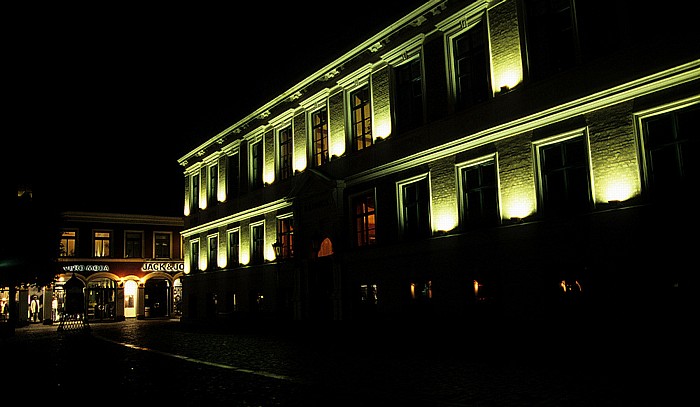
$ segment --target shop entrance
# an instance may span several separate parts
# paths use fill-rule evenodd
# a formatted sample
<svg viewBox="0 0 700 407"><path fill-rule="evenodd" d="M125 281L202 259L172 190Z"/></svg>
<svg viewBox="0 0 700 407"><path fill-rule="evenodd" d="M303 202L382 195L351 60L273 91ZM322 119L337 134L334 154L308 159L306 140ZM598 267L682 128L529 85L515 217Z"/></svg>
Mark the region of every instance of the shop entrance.
<svg viewBox="0 0 700 407"><path fill-rule="evenodd" d="M105 320L114 320L116 315L116 283L109 279L106 278L102 279L98 279L88 282L87 289L87 314L88 320L102 321Z"/></svg>
<svg viewBox="0 0 700 407"><path fill-rule="evenodd" d="M145 313L145 317L162 317L169 316L171 287L170 280L151 278L145 284L144 297Z"/></svg>

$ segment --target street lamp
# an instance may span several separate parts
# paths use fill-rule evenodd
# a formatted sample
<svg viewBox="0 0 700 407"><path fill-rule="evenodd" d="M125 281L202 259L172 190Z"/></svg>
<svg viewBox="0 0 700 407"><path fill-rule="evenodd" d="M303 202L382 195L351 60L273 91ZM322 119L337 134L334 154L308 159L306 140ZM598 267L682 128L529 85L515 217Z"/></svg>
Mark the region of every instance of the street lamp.
<svg viewBox="0 0 700 407"><path fill-rule="evenodd" d="M276 241L276 242L272 244L272 246L274 250L277 262L278 260L279 262L281 255L282 244L278 241Z"/></svg>

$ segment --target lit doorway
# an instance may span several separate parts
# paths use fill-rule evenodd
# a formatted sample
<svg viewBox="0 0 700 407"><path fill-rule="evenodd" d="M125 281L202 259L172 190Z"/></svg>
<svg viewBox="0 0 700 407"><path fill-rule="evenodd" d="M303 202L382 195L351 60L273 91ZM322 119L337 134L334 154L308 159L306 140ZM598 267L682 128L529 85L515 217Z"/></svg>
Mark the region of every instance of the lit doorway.
<svg viewBox="0 0 700 407"><path fill-rule="evenodd" d="M136 317L136 307L138 287L137 281L129 280L124 283L124 316L127 318L132 317Z"/></svg>

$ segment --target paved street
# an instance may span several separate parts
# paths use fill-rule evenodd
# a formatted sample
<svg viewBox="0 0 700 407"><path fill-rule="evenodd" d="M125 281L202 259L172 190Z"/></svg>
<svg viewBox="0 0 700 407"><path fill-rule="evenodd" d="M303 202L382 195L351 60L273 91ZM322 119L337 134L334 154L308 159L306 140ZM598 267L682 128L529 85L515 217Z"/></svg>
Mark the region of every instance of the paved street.
<svg viewBox="0 0 700 407"><path fill-rule="evenodd" d="M3 392L36 401L46 396L63 400L82 399L91 403L129 403L147 400L180 405L277 406L614 406L678 406L688 394L689 379L684 379L693 367L682 337L668 342L624 335L575 339L570 334L533 339L500 333L501 337L475 340L467 335L454 333L430 340L408 336L396 330L387 330L384 335L374 338L344 328L310 332L297 327L284 332L247 331L243 332L197 331L176 320L128 320L124 322L91 324L89 333L57 332L57 326L34 325L17 329L14 336L0 340L5 358Z"/></svg>

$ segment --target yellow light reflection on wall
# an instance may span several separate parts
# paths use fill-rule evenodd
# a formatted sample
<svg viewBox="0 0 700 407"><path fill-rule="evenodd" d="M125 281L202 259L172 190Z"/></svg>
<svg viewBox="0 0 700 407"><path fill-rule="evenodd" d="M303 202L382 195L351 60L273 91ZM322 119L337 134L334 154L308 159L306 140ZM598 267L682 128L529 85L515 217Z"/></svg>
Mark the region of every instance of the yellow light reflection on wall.
<svg viewBox="0 0 700 407"><path fill-rule="evenodd" d="M535 209L535 201L531 194L523 193L518 194L510 194L508 197L504 197L503 208L503 219L524 218L534 213Z"/></svg>
<svg viewBox="0 0 700 407"><path fill-rule="evenodd" d="M297 171L302 171L306 168L307 164L306 158L303 156L298 155L295 157L297 157L294 162L294 170Z"/></svg>
<svg viewBox="0 0 700 407"><path fill-rule="evenodd" d="M639 188L635 185L637 180L617 174L618 175L602 180L598 180L598 184L600 193L597 200L599 202L605 203L613 201L624 201L633 197L639 193Z"/></svg>
<svg viewBox="0 0 700 407"><path fill-rule="evenodd" d="M383 120L376 123L374 131L374 138L375 140L379 138L387 138L391 133L391 124L389 120Z"/></svg>
<svg viewBox="0 0 700 407"><path fill-rule="evenodd" d="M331 155L339 157L343 155L345 151L345 145L344 140L335 140L331 146L331 152L330 150Z"/></svg>
<svg viewBox="0 0 700 407"><path fill-rule="evenodd" d="M509 67L498 71L494 70L495 87L494 91L498 92L502 90L506 90L511 89L518 85L522 80L522 67Z"/></svg>
<svg viewBox="0 0 700 407"><path fill-rule="evenodd" d="M447 232L455 228L458 223L458 219L456 206L443 206L435 209L435 215L433 225L433 231L443 231Z"/></svg>
<svg viewBox="0 0 700 407"><path fill-rule="evenodd" d="M274 170L272 169L266 168L266 169L265 173L263 177L263 181L268 184L272 184L274 182L275 178Z"/></svg>

